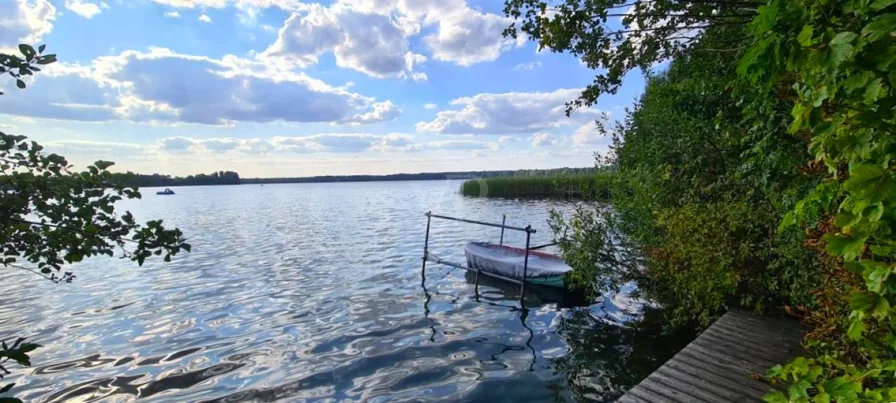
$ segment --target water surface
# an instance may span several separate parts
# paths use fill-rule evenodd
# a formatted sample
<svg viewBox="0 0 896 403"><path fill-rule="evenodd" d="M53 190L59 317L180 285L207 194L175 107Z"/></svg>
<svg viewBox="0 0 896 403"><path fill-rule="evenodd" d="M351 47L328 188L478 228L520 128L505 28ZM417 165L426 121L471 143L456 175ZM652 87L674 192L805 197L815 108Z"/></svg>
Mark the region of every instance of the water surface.
<svg viewBox="0 0 896 403"><path fill-rule="evenodd" d="M140 268L126 259L94 258L76 266L77 280L71 284L54 284L25 273L13 273L0 286L0 339L24 335L44 346L32 354L33 368L14 368L15 395L26 401L297 401L556 401L611 400L645 376L684 345L686 338L661 335L659 316L631 326L645 307L621 294L584 307L568 307L535 294L527 297L528 310L518 310L518 289L484 281L477 297L471 278L462 271L429 265L423 287L420 270L427 211L493 222L508 214L508 224L538 228L532 244L550 242L546 220L551 209L570 210L570 202L535 200L488 200L457 195L458 181L259 185L176 188L175 196L157 196L154 189L144 189L144 199L122 204L141 220L160 219L185 231L194 250L167 264L155 260ZM497 241L501 230L434 219L430 241L432 253L461 262L463 244L471 240ZM507 232L505 243L522 244L523 234Z"/></svg>

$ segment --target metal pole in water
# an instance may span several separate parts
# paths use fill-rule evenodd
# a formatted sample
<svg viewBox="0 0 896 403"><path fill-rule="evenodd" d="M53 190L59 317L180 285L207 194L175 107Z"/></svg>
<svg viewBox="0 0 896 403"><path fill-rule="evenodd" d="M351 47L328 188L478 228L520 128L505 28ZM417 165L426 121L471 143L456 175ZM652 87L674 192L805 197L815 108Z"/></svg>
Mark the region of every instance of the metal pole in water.
<svg viewBox="0 0 896 403"><path fill-rule="evenodd" d="M520 302L521 308L525 309L524 301L525 293L525 288L527 272L529 255L530 249L529 250L530 245L531 231L531 225L526 227L526 244L524 261L522 281L521 280Z"/></svg>
<svg viewBox="0 0 896 403"><path fill-rule="evenodd" d="M505 229L504 227L506 224L506 214L505 214L503 215L502 216L502 224L500 240L499 245L503 245L503 241Z"/></svg>
<svg viewBox="0 0 896 403"><path fill-rule="evenodd" d="M425 214L427 217L427 223L425 239L424 247L424 251L421 274L421 284L425 284L425 271L426 263L428 256L428 242L430 230L431 216L431 211Z"/></svg>

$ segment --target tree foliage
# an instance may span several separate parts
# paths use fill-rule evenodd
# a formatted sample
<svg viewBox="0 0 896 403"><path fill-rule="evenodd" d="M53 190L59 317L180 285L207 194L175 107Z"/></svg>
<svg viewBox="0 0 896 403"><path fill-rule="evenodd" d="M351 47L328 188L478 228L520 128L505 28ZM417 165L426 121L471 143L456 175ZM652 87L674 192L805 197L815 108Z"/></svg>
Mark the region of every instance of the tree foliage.
<svg viewBox="0 0 896 403"><path fill-rule="evenodd" d="M506 0L504 12L515 20L505 31L505 35L516 37L521 33L538 42L540 49L548 49L555 52L568 52L580 58L585 65L600 71L593 83L587 86L580 98L569 103L568 108L593 105L601 94L615 93L627 73L636 69L648 69L659 61L676 57L696 45L702 31L710 28L746 25L755 15L760 2L744 0L633 1L629 0ZM732 38L725 45L735 45L746 37Z"/></svg>
<svg viewBox="0 0 896 403"><path fill-rule="evenodd" d="M27 270L55 282L70 282L76 276L65 268L86 258L99 255L115 256L117 252L140 265L151 256L160 256L166 261L181 251L191 251L180 229L165 229L160 219L140 225L129 211L119 215L115 204L124 199L136 199L142 197L137 189L123 186L112 181L113 174L107 170L114 163L100 160L78 172L60 155L44 153L41 145L24 137L0 132L0 242L0 264L7 269ZM36 52L30 45L19 45L22 56L0 54L1 69L15 78L19 88L26 88L20 77L41 70L33 64L47 64L55 61L55 55L41 56L46 47L42 44ZM3 365L10 360L24 366L31 365L28 353L40 346L19 339L9 346L3 341L0 353L0 378L10 373ZM5 394L14 384L6 384L0 391ZM0 400L19 401L11 397Z"/></svg>
<svg viewBox="0 0 896 403"><path fill-rule="evenodd" d="M790 363L775 374L796 384L787 395L779 393L768 396L773 401L797 401L808 395L817 401L896 400L896 275L896 173L893 162L896 152L896 4L893 0L819 2L803 1L771 1L759 10L759 15L752 25L753 43L740 62L739 73L748 83L773 88L789 87L790 91L783 94L794 102L790 132L808 140L813 159L809 166L823 174L823 181L795 207L782 223L784 227L799 224L822 230L826 253L843 260L843 269L858 274L865 283L850 292L846 336L854 342L855 353L844 357L842 351L823 351L818 358ZM831 216L832 220L817 222L815 216Z"/></svg>
<svg viewBox="0 0 896 403"><path fill-rule="evenodd" d="M15 79L16 85L19 89L26 89L26 82L20 78L26 76L33 75L33 73L41 71L39 65L46 65L56 62L56 54L51 54L43 55L47 45L40 45L36 51L31 45L25 44L20 44L18 48L22 55L0 53L0 75L8 75ZM4 95L1 91L0 95Z"/></svg>
<svg viewBox="0 0 896 403"><path fill-rule="evenodd" d="M678 320L697 319L706 325L721 308L737 304L758 308L783 307L799 312L813 328L805 342L809 355L773 369L772 377L790 385L786 392L769 393L768 401L896 401L896 275L896 175L892 163L896 147L896 0L769 1L757 4L732 1L560 1L554 6L538 0L508 0L506 11L519 23L508 30L523 32L551 50L572 52L600 71L594 83L570 107L592 104L600 94L614 91L628 70L649 67L669 57L674 60L664 72L650 77L645 94L618 129L614 161L618 165L619 183L612 196L620 217L616 223L641 244L647 267L638 282L673 308ZM572 244L564 252L593 247ZM684 31L696 34L686 39L677 38Z"/></svg>

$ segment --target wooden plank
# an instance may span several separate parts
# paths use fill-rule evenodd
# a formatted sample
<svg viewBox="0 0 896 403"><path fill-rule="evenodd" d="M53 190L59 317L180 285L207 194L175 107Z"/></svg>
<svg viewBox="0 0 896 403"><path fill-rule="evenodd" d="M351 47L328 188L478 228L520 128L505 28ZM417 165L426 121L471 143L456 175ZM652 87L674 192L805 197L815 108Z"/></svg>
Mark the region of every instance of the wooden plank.
<svg viewBox="0 0 896 403"><path fill-rule="evenodd" d="M675 376L693 378L695 384L704 385L708 388L713 388L717 390L723 390L728 393L741 397L737 398L732 397L732 401L743 401L745 398L757 395L763 395L768 391L762 382L756 381L748 377L744 377L738 376L733 379L724 377L725 371L710 371L702 370L690 364L686 358L682 356L682 359L668 362L668 368L674 372Z"/></svg>
<svg viewBox="0 0 896 403"><path fill-rule="evenodd" d="M785 318L766 317L740 310L731 310L670 360L619 399L622 403L665 402L671 403L686 402L716 403L736 401L741 402L758 401L774 387L750 376L763 375L771 366L784 363L799 353L802 331L798 321Z"/></svg>

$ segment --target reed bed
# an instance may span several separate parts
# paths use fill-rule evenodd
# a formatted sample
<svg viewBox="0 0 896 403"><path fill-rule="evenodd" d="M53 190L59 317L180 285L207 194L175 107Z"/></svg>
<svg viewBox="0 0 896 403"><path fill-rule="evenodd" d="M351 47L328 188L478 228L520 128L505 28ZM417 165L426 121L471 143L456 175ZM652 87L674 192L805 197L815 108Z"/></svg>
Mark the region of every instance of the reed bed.
<svg viewBox="0 0 896 403"><path fill-rule="evenodd" d="M514 176L467 180L461 186L460 191L464 196L479 197L510 198L539 198L562 197L576 198L596 196L602 198L609 197L610 174L606 173L598 174L542 176Z"/></svg>

